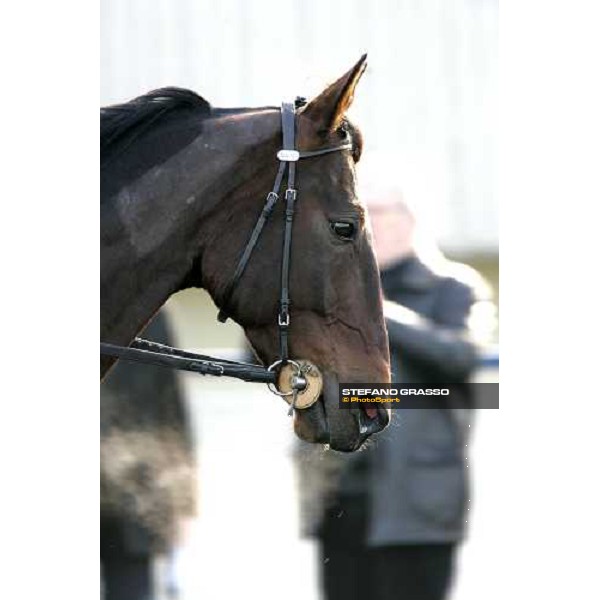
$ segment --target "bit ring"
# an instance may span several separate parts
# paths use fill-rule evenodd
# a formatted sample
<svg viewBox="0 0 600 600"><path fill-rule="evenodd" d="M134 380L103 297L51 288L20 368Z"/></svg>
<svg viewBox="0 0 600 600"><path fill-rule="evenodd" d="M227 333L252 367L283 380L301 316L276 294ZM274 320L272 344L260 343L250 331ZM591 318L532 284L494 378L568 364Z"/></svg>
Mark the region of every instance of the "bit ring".
<svg viewBox="0 0 600 600"><path fill-rule="evenodd" d="M295 361L291 360L284 361L283 359L279 359L272 364L268 367L268 371L273 371L277 367L284 363L293 365L296 371L295 376L299 376L301 373L301 368L299 364ZM283 392L279 391L274 383L269 382L267 385L270 391L275 394L279 396L283 397L294 396L295 390L288 392Z"/></svg>

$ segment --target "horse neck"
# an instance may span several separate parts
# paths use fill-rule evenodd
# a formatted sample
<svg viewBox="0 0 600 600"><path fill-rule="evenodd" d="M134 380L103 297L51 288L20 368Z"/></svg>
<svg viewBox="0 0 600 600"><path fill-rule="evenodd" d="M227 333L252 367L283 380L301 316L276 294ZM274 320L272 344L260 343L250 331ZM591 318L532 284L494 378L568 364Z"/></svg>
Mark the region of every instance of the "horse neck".
<svg viewBox="0 0 600 600"><path fill-rule="evenodd" d="M231 209L229 202L248 175L242 167L252 165L251 153L264 141L273 137L273 119L258 115L229 115L209 121L201 135L185 148L161 164L150 169L135 181L122 188L102 205L101 334L103 341L127 345L173 293L189 285L202 286L201 257L203 248L218 231L214 229L224 211Z"/></svg>

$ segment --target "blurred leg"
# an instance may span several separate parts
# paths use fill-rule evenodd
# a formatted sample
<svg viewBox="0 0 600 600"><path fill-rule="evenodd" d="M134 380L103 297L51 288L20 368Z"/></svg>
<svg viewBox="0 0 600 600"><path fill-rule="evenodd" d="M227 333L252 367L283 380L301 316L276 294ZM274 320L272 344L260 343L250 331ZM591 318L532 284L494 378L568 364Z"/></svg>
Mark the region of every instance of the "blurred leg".
<svg viewBox="0 0 600 600"><path fill-rule="evenodd" d="M383 547L370 550L369 562L372 566L374 575L374 588L368 597L374 600L442 600L446 597L451 585L455 550L455 544L423 544Z"/></svg>
<svg viewBox="0 0 600 600"><path fill-rule="evenodd" d="M325 600L363 600L371 598L367 565L367 549L356 546L348 548L332 543L322 542L320 548L320 560L321 586Z"/></svg>
<svg viewBox="0 0 600 600"><path fill-rule="evenodd" d="M147 557L118 557L114 560L103 560L104 600L152 600L152 579L151 560Z"/></svg>
<svg viewBox="0 0 600 600"><path fill-rule="evenodd" d="M321 584L325 600L371 600L371 573L368 561L369 555L365 543L367 501L362 495L353 497L340 499L338 503L327 511L322 524L320 546L320 563Z"/></svg>

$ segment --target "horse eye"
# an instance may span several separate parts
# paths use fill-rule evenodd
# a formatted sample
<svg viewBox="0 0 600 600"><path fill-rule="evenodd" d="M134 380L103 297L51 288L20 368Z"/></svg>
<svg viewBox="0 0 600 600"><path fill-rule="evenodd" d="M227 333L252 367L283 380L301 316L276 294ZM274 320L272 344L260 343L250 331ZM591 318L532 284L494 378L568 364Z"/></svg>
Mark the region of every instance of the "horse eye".
<svg viewBox="0 0 600 600"><path fill-rule="evenodd" d="M349 135L348 129L345 125L341 125L337 130L337 133L341 139L347 139Z"/></svg>
<svg viewBox="0 0 600 600"><path fill-rule="evenodd" d="M355 225L351 222L346 222L336 221L331 223L331 228L334 233L340 238L346 240L350 240L354 238L355 232Z"/></svg>

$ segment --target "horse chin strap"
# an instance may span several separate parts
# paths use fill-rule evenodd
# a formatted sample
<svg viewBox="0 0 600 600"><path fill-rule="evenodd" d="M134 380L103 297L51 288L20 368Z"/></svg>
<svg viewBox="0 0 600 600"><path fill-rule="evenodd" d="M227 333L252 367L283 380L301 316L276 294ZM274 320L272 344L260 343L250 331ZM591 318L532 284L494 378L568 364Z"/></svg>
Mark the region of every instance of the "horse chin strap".
<svg viewBox="0 0 600 600"><path fill-rule="evenodd" d="M279 166L272 190L268 193L263 207L240 258L233 276L226 288L221 301L221 307L217 319L224 323L228 318L227 307L234 291L245 270L262 232L278 201L284 177L287 170L287 186L285 192L284 234L281 270L281 282L277 321L279 341L279 358L266 369L256 365L198 355L137 338L128 348L101 343L101 354L115 357L217 376L230 376L248 381L265 382L272 392L284 398L290 405L290 414L296 409L307 408L316 402L322 392L323 382L321 373L315 365L304 359L293 360L289 358L290 297L289 282L293 223L297 193L295 186L296 164L300 159L319 156L352 148L352 143L347 143L312 151L298 151L295 144L296 116L294 103L285 102L281 104L282 148L277 154Z"/></svg>

